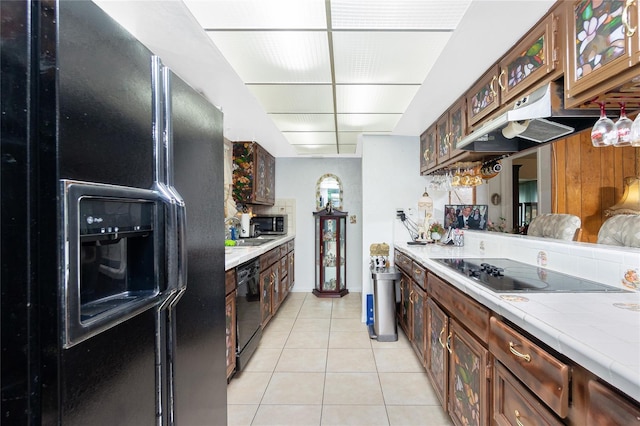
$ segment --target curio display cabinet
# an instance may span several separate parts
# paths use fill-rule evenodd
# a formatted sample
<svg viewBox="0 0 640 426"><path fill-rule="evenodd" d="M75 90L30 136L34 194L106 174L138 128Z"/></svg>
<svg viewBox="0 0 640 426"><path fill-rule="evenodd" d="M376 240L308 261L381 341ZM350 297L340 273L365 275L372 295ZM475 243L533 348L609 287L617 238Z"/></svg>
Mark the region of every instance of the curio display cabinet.
<svg viewBox="0 0 640 426"><path fill-rule="evenodd" d="M315 225L315 287L312 293L319 297L341 297L348 294L346 283L346 218L348 213L332 209L329 204L328 207L314 213Z"/></svg>

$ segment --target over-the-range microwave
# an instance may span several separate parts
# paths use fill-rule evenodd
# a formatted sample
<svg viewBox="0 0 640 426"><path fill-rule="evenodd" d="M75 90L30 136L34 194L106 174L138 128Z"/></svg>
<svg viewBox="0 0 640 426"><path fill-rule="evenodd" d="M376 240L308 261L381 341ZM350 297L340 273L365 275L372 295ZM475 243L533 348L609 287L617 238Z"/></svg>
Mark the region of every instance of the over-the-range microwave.
<svg viewBox="0 0 640 426"><path fill-rule="evenodd" d="M287 219L287 215L256 215L252 217L252 223L259 225L259 230L261 234L270 234L283 235L287 234L288 228Z"/></svg>

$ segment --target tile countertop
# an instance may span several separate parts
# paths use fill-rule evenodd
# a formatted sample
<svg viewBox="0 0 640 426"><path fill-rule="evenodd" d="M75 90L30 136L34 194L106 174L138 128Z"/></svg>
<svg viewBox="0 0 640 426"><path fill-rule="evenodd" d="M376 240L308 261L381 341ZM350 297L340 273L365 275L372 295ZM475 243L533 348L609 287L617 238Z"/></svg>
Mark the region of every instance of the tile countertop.
<svg viewBox="0 0 640 426"><path fill-rule="evenodd" d="M243 246L225 247L225 270L228 270L255 258L284 243L294 239L296 234L286 234L288 235L279 236L266 243L259 246Z"/></svg>
<svg viewBox="0 0 640 426"><path fill-rule="evenodd" d="M430 259L450 257L510 257L506 256L492 256L486 252L469 247L461 247L434 245L410 246L403 242L395 242L394 247L405 253L439 276L446 278L454 286L490 309L517 325L548 345L625 393L640 403L640 292L612 293L496 293L478 284L474 280Z"/></svg>

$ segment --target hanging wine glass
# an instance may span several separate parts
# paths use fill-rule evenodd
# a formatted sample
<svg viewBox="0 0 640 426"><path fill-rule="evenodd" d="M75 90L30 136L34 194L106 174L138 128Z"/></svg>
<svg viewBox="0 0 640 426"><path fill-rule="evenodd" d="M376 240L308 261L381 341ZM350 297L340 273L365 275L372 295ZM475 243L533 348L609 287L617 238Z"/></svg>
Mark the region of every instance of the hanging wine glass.
<svg viewBox="0 0 640 426"><path fill-rule="evenodd" d="M638 113L638 114L633 122L631 129L631 134L630 138L631 146L638 147L640 147L640 113Z"/></svg>
<svg viewBox="0 0 640 426"><path fill-rule="evenodd" d="M618 137L617 141L613 144L617 147L631 146L631 129L633 122L626 116L626 112L625 103L620 103L621 110L619 118L615 124L615 126Z"/></svg>
<svg viewBox="0 0 640 426"><path fill-rule="evenodd" d="M606 116L605 107L605 102L597 102L600 106L600 111L601 115L593 127L591 134L591 138L593 146L598 147L608 146L614 144L617 140L618 135L613 121Z"/></svg>

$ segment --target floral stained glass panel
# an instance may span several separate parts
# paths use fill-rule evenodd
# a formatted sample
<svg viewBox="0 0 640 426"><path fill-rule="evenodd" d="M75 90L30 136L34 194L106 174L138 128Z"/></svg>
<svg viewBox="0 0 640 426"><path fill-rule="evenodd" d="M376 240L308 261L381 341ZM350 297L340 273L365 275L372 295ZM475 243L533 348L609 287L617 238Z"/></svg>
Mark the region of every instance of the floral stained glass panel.
<svg viewBox="0 0 640 426"><path fill-rule="evenodd" d="M481 377L480 370L480 358L461 340L454 336L453 366L454 384L454 399L455 411L465 425L480 425L480 381Z"/></svg>
<svg viewBox="0 0 640 426"><path fill-rule="evenodd" d="M495 97L490 84L486 84L472 97L471 102L471 110L474 117L479 114L494 102Z"/></svg>
<svg viewBox="0 0 640 426"><path fill-rule="evenodd" d="M508 74L507 79L507 84L510 89L514 87L521 82L538 69L545 65L544 60L545 43L544 36L542 36L531 46L512 62L508 64L507 69Z"/></svg>
<svg viewBox="0 0 640 426"><path fill-rule="evenodd" d="M449 155L449 149L447 129L445 126L442 126L438 128L439 141L439 154L438 152L439 157L445 157Z"/></svg>
<svg viewBox="0 0 640 426"><path fill-rule="evenodd" d="M453 138L452 143L456 144L461 140L464 135L463 122L462 124L463 115L462 117L463 112L462 108L457 108L451 115L451 123L450 121L452 137Z"/></svg>
<svg viewBox="0 0 640 426"><path fill-rule="evenodd" d="M441 334L444 329L444 324L440 321L440 317L433 315L431 321L431 325L430 346L431 350L430 359L430 368L436 380L438 389L445 389L445 385L446 375L444 369L445 362L444 358L445 354L445 350L440 343L440 339L442 339Z"/></svg>
<svg viewBox="0 0 640 426"><path fill-rule="evenodd" d="M584 0L576 5L574 12L576 33L574 37L576 46L576 79L578 80L619 57L625 54L625 41L624 28L622 22L623 1Z"/></svg>

